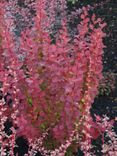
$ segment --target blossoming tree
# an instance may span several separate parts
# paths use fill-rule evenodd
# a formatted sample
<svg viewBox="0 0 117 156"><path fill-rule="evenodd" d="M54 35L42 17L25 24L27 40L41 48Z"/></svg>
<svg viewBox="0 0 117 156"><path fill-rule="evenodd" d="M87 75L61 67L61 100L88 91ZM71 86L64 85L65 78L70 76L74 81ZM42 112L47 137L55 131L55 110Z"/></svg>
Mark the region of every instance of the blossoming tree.
<svg viewBox="0 0 117 156"><path fill-rule="evenodd" d="M10 155L14 155L14 149L16 145L16 137L23 136L28 140L29 148L28 155L33 156L38 150L45 156L63 156L69 154L69 148L72 147L71 152L73 153L79 147L83 150L86 156L91 155L90 151L91 147L91 139L96 138L104 132L108 123L102 127L102 124L99 124L101 119L97 117L98 122L96 124L91 117L90 113L90 109L95 97L98 93L98 88L99 82L102 77L102 58L104 45L103 44L103 38L105 34L102 30L106 25L100 18L96 18L95 14L89 16L89 12L90 7L83 7L78 14L81 20L77 27L77 33L72 39L68 30L68 25L69 21L65 12L66 4L64 0L56 1L37 0L32 3L37 15L33 17L34 24L30 27L32 28L23 29L19 38L17 48L17 39L14 33L14 21L13 17L9 17L10 13L8 9L10 2L1 2L0 19L0 79L1 84L0 99L0 122L0 137L1 155L5 156L7 147ZM53 4L61 4L59 9L64 11L60 18L60 26L55 35L53 40L51 36L53 32L52 25L56 20L56 16L53 14L57 8L57 5L53 6ZM5 123L9 120L12 124L11 129L11 133L7 134L5 131ZM51 11L49 12L47 5L51 6ZM25 15L23 11L21 15Z"/></svg>

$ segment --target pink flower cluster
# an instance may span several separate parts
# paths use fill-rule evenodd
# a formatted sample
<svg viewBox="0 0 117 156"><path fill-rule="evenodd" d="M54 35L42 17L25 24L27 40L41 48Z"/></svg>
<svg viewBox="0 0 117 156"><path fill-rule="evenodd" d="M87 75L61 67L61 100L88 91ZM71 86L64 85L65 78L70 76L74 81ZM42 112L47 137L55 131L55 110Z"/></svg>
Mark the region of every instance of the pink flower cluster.
<svg viewBox="0 0 117 156"><path fill-rule="evenodd" d="M0 80L3 84L1 88L3 95L9 93L12 98L12 104L11 109L5 102L3 97L0 101L0 117L1 115L0 124L0 133L1 155L4 156L4 151L7 145L3 140L5 139L7 143L11 142L11 155L13 155L13 150L15 146L15 139L19 136L23 135L29 141L29 155L33 155L37 150L41 151L44 155L59 156L64 156L68 147L75 141L76 142L75 147L79 147L79 143L77 144L79 137L86 143L91 145L91 138L97 138L100 134L99 132L95 133L94 129L96 127L90 116L90 109L95 97L98 93L98 88L99 82L102 77L102 57L104 45L103 44L103 38L105 34L102 30L106 25L100 18L96 18L94 13L90 18L87 7L82 8L80 14L81 21L77 28L78 34L74 36L74 40L71 40L68 28L67 17L61 17L61 27L58 31L55 38L55 43L53 43L50 35L52 32L50 24L52 24L48 15L48 11L46 5L49 3L45 0L37 0L34 6L36 11L36 15L34 18L34 26L31 28L23 31L19 40L19 47L16 49L16 37L10 28L14 28L13 20L7 18L6 13L7 3L1 3L0 18L0 74ZM12 121L12 133L9 137L5 134L3 126L7 119ZM61 0L62 8L65 9L65 1ZM52 16L52 21L55 21L55 15ZM91 148L87 147L87 154ZM83 149L84 145L82 143L81 148Z"/></svg>

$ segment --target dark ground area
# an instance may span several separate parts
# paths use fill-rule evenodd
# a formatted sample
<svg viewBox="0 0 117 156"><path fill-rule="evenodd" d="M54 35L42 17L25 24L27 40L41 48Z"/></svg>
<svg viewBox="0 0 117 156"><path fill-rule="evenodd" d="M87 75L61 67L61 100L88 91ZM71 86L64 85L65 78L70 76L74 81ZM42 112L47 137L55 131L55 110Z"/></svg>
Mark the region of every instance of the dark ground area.
<svg viewBox="0 0 117 156"><path fill-rule="evenodd" d="M103 64L104 66L103 72L106 73L110 73L114 75L115 79L115 85L114 89L107 91L109 90L104 91L104 92L99 94L99 95L95 100L92 106L91 113L93 117L95 113L101 116L102 116L106 114L111 119L115 119L116 116L117 118L117 37L116 39L117 31L117 1L115 0L109 0L111 1L106 3L101 7L102 6L97 6L97 7L94 11L98 17L100 17L104 19L104 20L107 24L107 26L104 31L107 33L107 37L104 40L106 47L104 50ZM90 5L98 3L96 4L98 4L102 2L106 2L106 0L80 0L73 5L69 2L68 4L69 10L71 10L75 7L76 8L90 4ZM22 156L27 152L28 148L26 141L22 138L18 138L16 142L19 147L15 149L15 153L17 152L19 153L18 156ZM96 156L102 156L102 153L100 152L101 148L101 138L96 139L98 140L94 140L93 139L92 144L95 145ZM83 153L79 150L76 156L83 156ZM117 134L117 121L115 121L114 128ZM39 153L35 156L41 156ZM21 3L18 4L22 7Z"/></svg>

